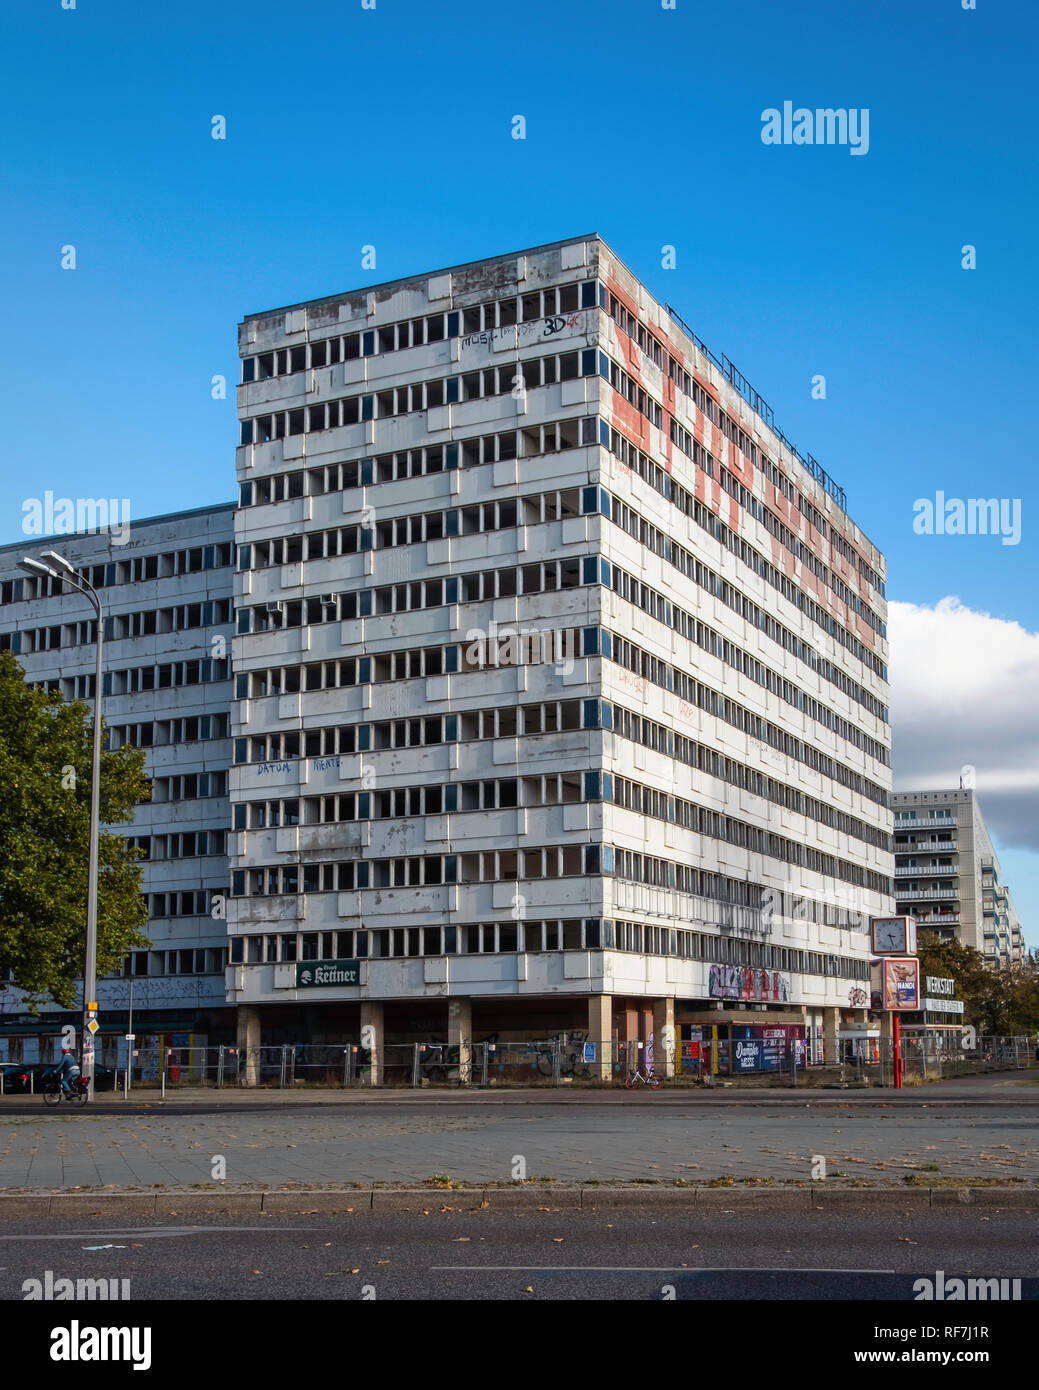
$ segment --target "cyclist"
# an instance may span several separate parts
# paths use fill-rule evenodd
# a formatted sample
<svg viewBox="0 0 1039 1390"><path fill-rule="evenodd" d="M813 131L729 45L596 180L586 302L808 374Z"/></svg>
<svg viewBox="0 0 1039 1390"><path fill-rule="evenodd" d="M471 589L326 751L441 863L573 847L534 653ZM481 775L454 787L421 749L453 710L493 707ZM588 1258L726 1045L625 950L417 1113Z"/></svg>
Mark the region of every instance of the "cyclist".
<svg viewBox="0 0 1039 1390"><path fill-rule="evenodd" d="M81 1075L81 1070L73 1052L70 1047L66 1046L62 1048L62 1059L57 1069L62 1089L66 1094L70 1094L72 1087L71 1083Z"/></svg>

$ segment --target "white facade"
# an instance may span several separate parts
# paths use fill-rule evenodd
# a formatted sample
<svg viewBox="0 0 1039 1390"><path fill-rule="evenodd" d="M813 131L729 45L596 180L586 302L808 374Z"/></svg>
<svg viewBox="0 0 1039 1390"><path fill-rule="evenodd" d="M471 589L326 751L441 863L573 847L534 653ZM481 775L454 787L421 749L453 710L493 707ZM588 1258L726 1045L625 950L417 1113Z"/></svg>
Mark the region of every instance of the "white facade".
<svg viewBox="0 0 1039 1390"><path fill-rule="evenodd" d="M99 1020L104 1041L123 1034L133 980L133 1010L143 1036L171 1029L215 1036L219 1019L230 1030L225 997L226 932L220 902L228 892L226 838L230 815L227 785L230 751L233 507L226 505L133 522L126 537L102 531L35 539L0 549L0 645L13 650L30 683L61 689L66 698L93 699L95 649L93 611L83 595L21 572L18 561L56 549L99 590L106 619L103 708L111 748L130 743L147 749L145 770L153 783L153 799L139 807L132 823L117 829L145 850L142 889L148 901L150 920L143 929L152 947L131 953L122 976L98 981ZM0 1030L22 1017L19 991L9 987L0 993ZM55 1031L59 1010L45 1007L41 1031Z"/></svg>
<svg viewBox="0 0 1039 1390"><path fill-rule="evenodd" d="M569 1001L579 1010L595 997L707 1007L729 993L816 1018L818 1009L860 1008L868 974L868 916L893 910L883 558L845 513L841 491L770 428L768 407L727 363L714 359L594 236L246 318L241 328L236 680L233 736L229 999L252 1008L325 1006L326 1026L339 1006L424 1000ZM312 960L359 960L358 985L301 986L300 966Z"/></svg>

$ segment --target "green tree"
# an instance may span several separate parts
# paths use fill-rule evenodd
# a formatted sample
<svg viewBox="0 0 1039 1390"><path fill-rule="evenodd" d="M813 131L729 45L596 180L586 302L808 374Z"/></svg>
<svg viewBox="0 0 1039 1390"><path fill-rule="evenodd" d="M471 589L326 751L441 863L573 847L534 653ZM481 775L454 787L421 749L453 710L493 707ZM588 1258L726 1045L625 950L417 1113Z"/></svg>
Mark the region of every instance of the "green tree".
<svg viewBox="0 0 1039 1390"><path fill-rule="evenodd" d="M75 981L82 976L87 901L92 714L84 702L66 702L60 694L28 687L18 662L9 652L0 654L0 970L10 969L30 1011L49 998L68 1009L77 1005ZM98 892L98 977L115 970L130 947L150 944L138 929L148 921L141 890L140 852L130 846L125 837L103 830L100 838ZM130 747L101 754L100 816L103 827L132 820L137 802L150 799L151 787L143 770L144 752Z"/></svg>

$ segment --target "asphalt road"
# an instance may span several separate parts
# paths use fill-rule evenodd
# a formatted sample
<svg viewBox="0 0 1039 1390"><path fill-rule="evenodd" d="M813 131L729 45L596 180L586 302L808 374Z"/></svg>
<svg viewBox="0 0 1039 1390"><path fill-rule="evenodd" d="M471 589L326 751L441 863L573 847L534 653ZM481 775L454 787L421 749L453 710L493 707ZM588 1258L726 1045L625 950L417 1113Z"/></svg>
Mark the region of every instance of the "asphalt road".
<svg viewBox="0 0 1039 1390"><path fill-rule="evenodd" d="M1017 1212L933 1211L908 1214L879 1211L771 1213L766 1199L753 1208L699 1214L646 1208L509 1212L467 1210L464 1196L432 1193L428 1215L364 1212L340 1216L286 1216L196 1219L189 1224L142 1221L119 1227L101 1217L0 1224L0 1299L24 1299L23 1281L52 1278L129 1279L132 1300L612 1300L872 1300L915 1301L913 1283L920 1278L1021 1278L1021 1301L1039 1300L1039 1219Z"/></svg>

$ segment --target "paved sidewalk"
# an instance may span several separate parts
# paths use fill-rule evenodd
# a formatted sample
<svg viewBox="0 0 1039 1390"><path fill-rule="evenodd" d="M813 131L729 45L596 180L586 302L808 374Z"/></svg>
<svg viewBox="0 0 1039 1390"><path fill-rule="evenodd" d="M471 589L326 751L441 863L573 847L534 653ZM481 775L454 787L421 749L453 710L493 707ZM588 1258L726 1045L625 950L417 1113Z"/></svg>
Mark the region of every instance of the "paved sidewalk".
<svg viewBox="0 0 1039 1390"><path fill-rule="evenodd" d="M558 1105L573 1106L628 1105L646 1095L641 1091L634 1096L621 1085L602 1087L517 1087L329 1088L303 1086L278 1088L168 1086L164 1099L157 1089L136 1088L124 1102L122 1092L98 1092L92 1105L108 1112L149 1107L158 1111L179 1107L200 1107L357 1106L441 1105L448 1106ZM719 1084L713 1087L666 1086L652 1095L653 1105L709 1106L846 1105L926 1107L937 1104L1039 1105L1039 1069L953 1079L904 1088L780 1088ZM0 1097L0 1123L5 1114L34 1112L42 1106L42 1098L20 1095Z"/></svg>
<svg viewBox="0 0 1039 1390"><path fill-rule="evenodd" d="M988 1089L977 1088L975 1103L892 1105L886 1096L855 1095L825 1106L801 1096L795 1105L775 1096L740 1105L701 1103L700 1097L620 1093L620 1104L603 1095L597 1104L566 1104L549 1091L516 1104L462 1096L455 1104L424 1093L374 1093L360 1103L235 1105L107 1115L96 1109L0 1115L0 1186L9 1189L61 1189L103 1186L138 1187L268 1183L422 1182L438 1173L471 1182L507 1182L518 1176L566 1181L701 1181L724 1176L799 1181L810 1177L818 1155L825 1158L829 1174L899 1183L912 1173L1039 1181L1039 1119L1030 1102L1007 1104L1000 1084L984 1078Z"/></svg>

